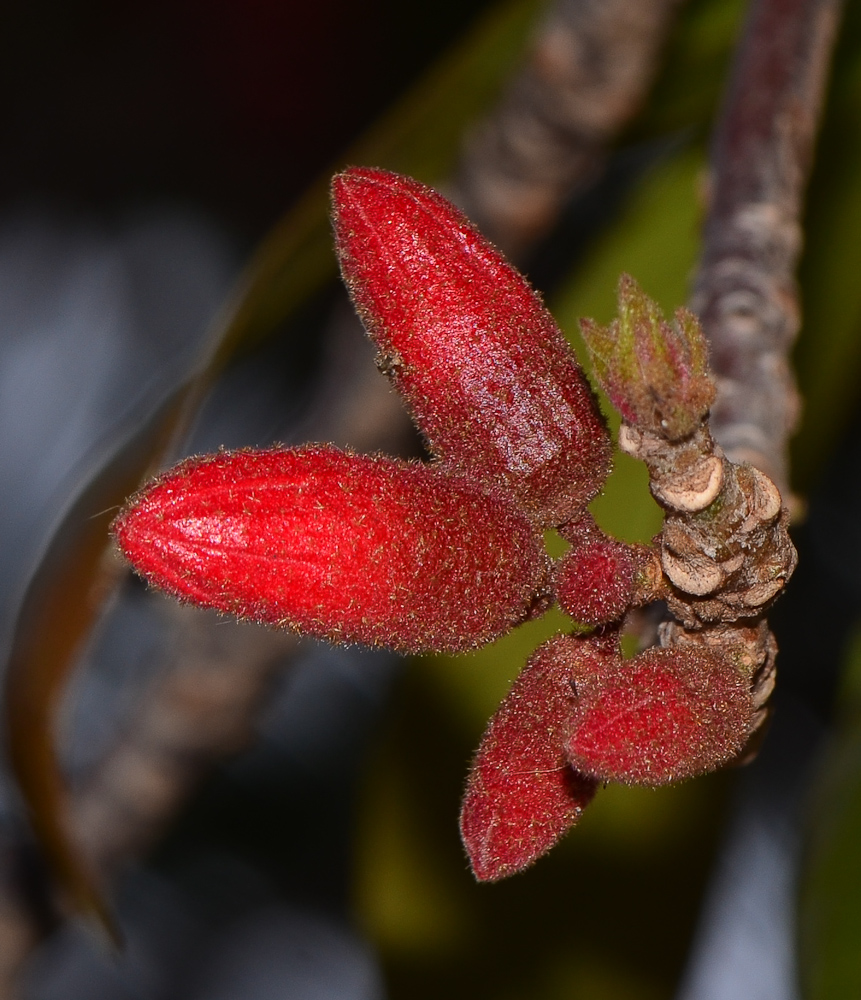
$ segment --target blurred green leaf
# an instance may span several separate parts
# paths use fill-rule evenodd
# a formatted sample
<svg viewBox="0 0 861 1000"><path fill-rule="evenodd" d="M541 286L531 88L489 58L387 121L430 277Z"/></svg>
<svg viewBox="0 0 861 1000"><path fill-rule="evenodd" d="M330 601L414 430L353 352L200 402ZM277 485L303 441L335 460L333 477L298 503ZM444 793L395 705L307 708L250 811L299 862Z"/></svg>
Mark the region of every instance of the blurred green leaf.
<svg viewBox="0 0 861 1000"><path fill-rule="evenodd" d="M632 138L651 137L676 133L682 130L693 130L697 136L705 136L719 103L734 46L747 5L744 0L691 0L681 6L675 29L670 36L660 71L647 107L631 129Z"/></svg>
<svg viewBox="0 0 861 1000"><path fill-rule="evenodd" d="M29 811L34 829L68 903L102 930L115 946L121 940L100 885L71 840L66 826L67 796L55 745L57 717L67 681L79 652L96 619L99 608L120 568L106 559L107 530L120 501L134 489L148 464L164 447L179 408L176 398L141 428L119 453L112 456L84 491L71 502L65 516L26 591L15 630L6 673L4 707L8 752L14 774Z"/></svg>
<svg viewBox="0 0 861 1000"><path fill-rule="evenodd" d="M406 767L390 762L388 767L373 769L363 797L360 827L357 834L358 852L354 897L365 931L379 947L398 954L436 956L460 952L464 948L469 929L467 916L460 904L461 883L458 872L441 859L421 818L411 806L412 776Z"/></svg>
<svg viewBox="0 0 861 1000"><path fill-rule="evenodd" d="M797 489L808 491L839 443L840 435L858 403L858 380L861 369L861 284L857 277L858 234L861 229L861 99L861 10L857 4L846 4L841 42L837 52L824 123L816 152L816 160L804 221L805 248L800 271L802 327L793 362L804 401L800 427L792 447L792 474Z"/></svg>
<svg viewBox="0 0 861 1000"><path fill-rule="evenodd" d="M831 753L828 765L820 779L812 812L815 825L804 869L800 902L800 961L805 1000L843 1000L861 995L861 849L861 728L856 724Z"/></svg>

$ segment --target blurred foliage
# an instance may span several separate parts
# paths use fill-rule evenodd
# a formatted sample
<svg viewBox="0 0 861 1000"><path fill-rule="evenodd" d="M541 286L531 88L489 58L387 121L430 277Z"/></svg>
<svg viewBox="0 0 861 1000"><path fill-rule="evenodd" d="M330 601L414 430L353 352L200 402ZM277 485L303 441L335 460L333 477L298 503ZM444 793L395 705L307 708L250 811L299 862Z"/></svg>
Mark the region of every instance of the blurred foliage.
<svg viewBox="0 0 861 1000"><path fill-rule="evenodd" d="M861 630L857 627L847 649L846 666L840 698L842 709L841 724L823 763L810 806L811 821L801 893L800 945L805 1000L836 1000L861 995L861 960L857 943L861 938L861 771Z"/></svg>
<svg viewBox="0 0 861 1000"><path fill-rule="evenodd" d="M647 106L629 131L629 139L648 138L680 131L690 132L701 138L707 137L710 124L719 104L723 84L734 44L739 34L746 5L744 0L692 0L682 4L677 28L670 37L660 72Z"/></svg>
<svg viewBox="0 0 861 1000"><path fill-rule="evenodd" d="M413 176L429 183L441 180L454 163L465 128L498 93L521 52L523 40L541 7L539 0L509 0L495 8L395 106L330 168L289 212L256 252L241 283L229 317L229 348L257 340L279 326L295 308L325 285L336 272L328 215L330 176L348 164L379 166Z"/></svg>

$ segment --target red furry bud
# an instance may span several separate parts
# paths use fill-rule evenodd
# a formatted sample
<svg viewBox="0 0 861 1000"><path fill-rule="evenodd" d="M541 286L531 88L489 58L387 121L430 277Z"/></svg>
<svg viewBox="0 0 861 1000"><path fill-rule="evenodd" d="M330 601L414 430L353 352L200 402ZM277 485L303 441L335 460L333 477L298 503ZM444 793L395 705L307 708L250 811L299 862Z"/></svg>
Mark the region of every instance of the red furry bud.
<svg viewBox="0 0 861 1000"><path fill-rule="evenodd" d="M354 168L333 179L335 239L344 277L359 313L380 351L380 363L406 400L431 449L451 468L459 470L490 491L504 490L537 522L549 526L569 519L597 494L609 470L610 442L592 394L566 341L528 282L490 245L458 210L435 191L411 179L376 169Z"/></svg>
<svg viewBox="0 0 861 1000"><path fill-rule="evenodd" d="M424 465L345 453L331 447L313 447L225 453L187 460L142 490L115 522L114 531L121 548L137 570L153 584L182 599L270 625L285 626L334 641L385 645L403 651L467 649L489 642L522 620L545 581L547 561L539 538L522 515L470 487Z"/></svg>
<svg viewBox="0 0 861 1000"><path fill-rule="evenodd" d="M555 576L554 587L560 607L577 621L584 624L599 625L618 621L632 608L664 596L664 585L657 553L647 546L626 544L602 535L597 529L590 533L592 537L569 550L558 565Z"/></svg>
<svg viewBox="0 0 861 1000"><path fill-rule="evenodd" d="M529 660L489 724L473 764L461 812L461 834L477 879L491 882L520 871L548 851L577 820L594 795L598 783L568 767L565 749L576 706L576 674L603 669L604 654L591 640L560 636L542 645Z"/></svg>
<svg viewBox="0 0 861 1000"><path fill-rule="evenodd" d="M631 605L634 597L636 564L631 547L620 542L607 540L581 546L566 553L558 568L555 581L555 590L560 607L578 622L594 625L616 621L622 617Z"/></svg>
<svg viewBox="0 0 861 1000"><path fill-rule="evenodd" d="M749 682L728 660L705 651L671 648L650 649L599 678L597 683L579 688L577 722L568 744L568 759L576 768L600 780L649 785L669 783L713 770L739 754L749 736L754 712Z"/></svg>

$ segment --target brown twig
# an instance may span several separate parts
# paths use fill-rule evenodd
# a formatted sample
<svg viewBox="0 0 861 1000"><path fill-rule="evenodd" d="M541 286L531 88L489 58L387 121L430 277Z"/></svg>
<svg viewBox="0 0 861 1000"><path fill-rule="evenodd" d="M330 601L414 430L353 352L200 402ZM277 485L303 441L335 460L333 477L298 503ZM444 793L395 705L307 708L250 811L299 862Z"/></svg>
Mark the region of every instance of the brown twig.
<svg viewBox="0 0 861 1000"><path fill-rule="evenodd" d="M787 358L801 321L794 275L802 246L800 215L841 0L754 0L736 59L722 115L715 131L711 156L710 204L705 229L705 244L690 305L701 318L710 346L710 363L718 384L718 398L712 410L711 427L716 439L731 460L749 462L771 477L785 496L788 487L787 442L799 415L799 399Z"/></svg>
<svg viewBox="0 0 861 1000"><path fill-rule="evenodd" d="M707 649L729 658L750 681L755 713L751 721L750 736L755 735L768 715L768 700L774 686L777 647L764 615L785 587L796 566L797 556L787 530L789 515L773 482L756 468L731 462L714 443L706 420L695 433L678 443L623 422L619 437L620 449L645 462L649 470L651 491L666 512L660 539L660 557L666 585L659 594L674 617L658 626L658 640L662 647Z"/></svg>
<svg viewBox="0 0 861 1000"><path fill-rule="evenodd" d="M70 817L78 845L92 868L105 880L151 848L169 820L213 763L245 747L253 738L253 721L273 679L295 651L298 641L294 635L261 629L253 625L225 620L213 613L164 601L165 628L170 638L170 659L164 666L162 677L134 714L107 755L72 796Z"/></svg>
<svg viewBox="0 0 861 1000"><path fill-rule="evenodd" d="M507 253L516 258L549 229L574 191L593 180L604 162L607 145L639 110L657 69L660 51L680 0L653 0L633 3L628 0L559 0L550 10L528 52L526 63L490 116L468 137L452 195L478 227Z"/></svg>
<svg viewBox="0 0 861 1000"><path fill-rule="evenodd" d="M730 661L750 683L750 736L758 730L768 713L767 701L774 684L775 643L764 616L793 574L798 557L787 531L789 514L774 483L755 467L730 461L711 436L708 419L717 391L707 363L707 346L700 324L688 310L678 310L671 325L630 276L623 275L619 283L619 318L606 328L590 319L581 320L581 330L592 358L596 378L623 414L619 435L620 450L644 462L648 470L651 493L665 512L662 530L655 542L661 569L646 576L653 598L664 602L672 617L658 627L656 637L661 647L704 651ZM638 599L649 599L647 588Z"/></svg>

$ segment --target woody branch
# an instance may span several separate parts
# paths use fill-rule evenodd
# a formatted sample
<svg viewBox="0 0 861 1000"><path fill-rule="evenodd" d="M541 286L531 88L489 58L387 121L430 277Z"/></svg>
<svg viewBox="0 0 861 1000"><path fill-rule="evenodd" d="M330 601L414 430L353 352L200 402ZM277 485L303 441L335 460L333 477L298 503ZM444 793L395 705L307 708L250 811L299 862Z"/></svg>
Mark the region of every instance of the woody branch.
<svg viewBox="0 0 861 1000"><path fill-rule="evenodd" d="M709 209L705 227L705 243L690 304L700 317L710 345L710 363L717 380L717 399L711 411L711 433L733 461L747 461L769 475L785 496L788 486L787 443L798 418L800 402L789 364L789 353L801 322L795 273L802 247L801 211L840 8L840 0L754 0L734 65L723 111L715 132L711 151Z"/></svg>

